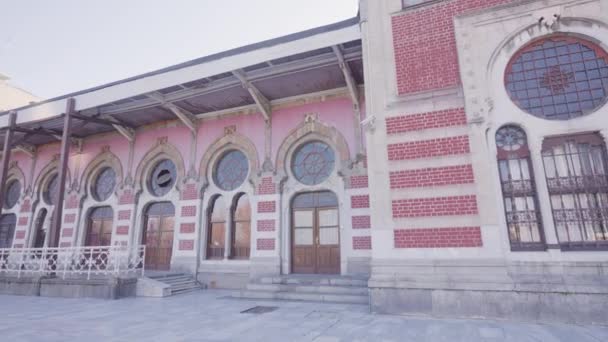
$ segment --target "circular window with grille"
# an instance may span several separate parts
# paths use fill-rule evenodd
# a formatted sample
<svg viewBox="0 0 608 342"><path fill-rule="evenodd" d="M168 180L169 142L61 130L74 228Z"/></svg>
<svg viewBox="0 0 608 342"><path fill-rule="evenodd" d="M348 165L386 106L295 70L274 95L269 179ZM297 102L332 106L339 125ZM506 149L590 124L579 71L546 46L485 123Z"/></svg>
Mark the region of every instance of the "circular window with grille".
<svg viewBox="0 0 608 342"><path fill-rule="evenodd" d="M19 181L17 180L13 180L8 184L5 196L5 201L4 205L6 209L10 209L14 207L17 203L20 195L21 193L21 185Z"/></svg>
<svg viewBox="0 0 608 342"><path fill-rule="evenodd" d="M236 189L242 185L246 179L249 170L249 166L247 158L245 154L238 150L230 150L222 155L218 162L214 171L214 181L219 188L226 191L231 191Z"/></svg>
<svg viewBox="0 0 608 342"><path fill-rule="evenodd" d="M518 51L508 65L505 75L505 83L508 94L514 103L524 111L538 117L553 120L565 120L586 115L596 110L606 102L608 97L608 53L596 44L588 40L566 35L554 35L532 42Z"/></svg>
<svg viewBox="0 0 608 342"><path fill-rule="evenodd" d="M162 196L168 193L172 189L176 182L177 175L176 166L171 160L165 159L158 162L154 167L151 172L148 185L151 193L156 196Z"/></svg>
<svg viewBox="0 0 608 342"><path fill-rule="evenodd" d="M107 167L101 170L98 175L93 186L92 192L94 196L97 201L104 201L110 197L113 192L116 185L116 174L113 168Z"/></svg>
<svg viewBox="0 0 608 342"><path fill-rule="evenodd" d="M58 176L59 175L55 174L50 177L50 179L46 186L46 188L43 194L44 201L49 205L54 205L57 198L58 193L59 189L59 183Z"/></svg>
<svg viewBox="0 0 608 342"><path fill-rule="evenodd" d="M320 184L328 178L333 170L335 165L335 157L333 149L330 146L323 142L317 141L313 141L304 144L297 149L293 156L291 165L293 174L298 181L306 185L313 185Z"/></svg>

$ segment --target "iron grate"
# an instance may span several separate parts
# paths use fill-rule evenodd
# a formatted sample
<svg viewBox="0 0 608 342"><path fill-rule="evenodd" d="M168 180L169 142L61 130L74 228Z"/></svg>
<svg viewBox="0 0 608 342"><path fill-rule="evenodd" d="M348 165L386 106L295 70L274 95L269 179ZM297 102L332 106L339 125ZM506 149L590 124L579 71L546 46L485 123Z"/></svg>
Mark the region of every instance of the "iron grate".
<svg viewBox="0 0 608 342"><path fill-rule="evenodd" d="M241 311L241 313L258 314L262 314L272 312L278 309L278 307L266 306L256 306L254 307L253 307L243 311Z"/></svg>

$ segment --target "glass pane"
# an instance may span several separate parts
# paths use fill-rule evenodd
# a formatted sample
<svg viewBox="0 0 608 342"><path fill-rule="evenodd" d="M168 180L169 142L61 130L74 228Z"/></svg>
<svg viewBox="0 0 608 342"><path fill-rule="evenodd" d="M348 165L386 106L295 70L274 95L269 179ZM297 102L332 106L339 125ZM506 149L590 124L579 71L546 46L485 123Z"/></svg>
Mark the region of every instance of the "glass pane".
<svg viewBox="0 0 608 342"><path fill-rule="evenodd" d="M298 148L295 152L292 158L292 171L296 179L300 182L307 185L315 185L320 183L329 177L334 168L335 160L334 150L328 145L319 141L314 141L306 143Z"/></svg>
<svg viewBox="0 0 608 342"><path fill-rule="evenodd" d="M177 177L177 172L175 164L170 160L166 159L162 160L156 164L151 173L148 183L150 192L154 195L159 196L167 194L173 187L176 181Z"/></svg>
<svg viewBox="0 0 608 342"><path fill-rule="evenodd" d="M239 221L249 221L251 218L251 208L248 196L244 195L241 195L238 200L236 208L234 215L234 220Z"/></svg>
<svg viewBox="0 0 608 342"><path fill-rule="evenodd" d="M15 180L12 180L7 187L5 198L5 208L9 209L14 207L18 201L19 197L21 193L21 185L19 181Z"/></svg>
<svg viewBox="0 0 608 342"><path fill-rule="evenodd" d="M213 222L225 222L226 220L226 214L227 214L224 200L221 196L216 198L212 205L212 209L211 220Z"/></svg>
<svg viewBox="0 0 608 342"><path fill-rule="evenodd" d="M339 228L337 227L327 227L325 228L320 228L319 231L319 239L320 245L338 245L339 243Z"/></svg>
<svg viewBox="0 0 608 342"><path fill-rule="evenodd" d="M211 235L210 239L209 244L212 247L222 247L222 249L225 245L225 223L213 223L211 226Z"/></svg>
<svg viewBox="0 0 608 342"><path fill-rule="evenodd" d="M250 243L250 230L251 232L250 226L251 226L250 222L236 222L235 225L235 234L234 238L236 247L249 247Z"/></svg>
<svg viewBox="0 0 608 342"><path fill-rule="evenodd" d="M299 246L304 245L312 245L313 243L313 231L312 227L310 228L298 228L294 229L294 244Z"/></svg>
<svg viewBox="0 0 608 342"><path fill-rule="evenodd" d="M115 188L116 182L116 175L115 170L109 167L105 167L99 174L96 180L94 187L93 192L95 199L99 201L103 201L110 197Z"/></svg>
<svg viewBox="0 0 608 342"><path fill-rule="evenodd" d="M174 215L175 211L175 209L174 205L170 202L158 202L150 205L147 210L147 214L150 215L158 215L167 216Z"/></svg>
<svg viewBox="0 0 608 342"><path fill-rule="evenodd" d="M337 226L338 224L338 210L336 209L322 209L324 210L319 210L318 214L319 216L319 226L323 227L324 226Z"/></svg>
<svg viewBox="0 0 608 342"><path fill-rule="evenodd" d="M312 227L313 225L313 211L307 211L297 210L299 211L294 211L294 223L295 227Z"/></svg>
<svg viewBox="0 0 608 342"><path fill-rule="evenodd" d="M160 217L156 216L150 216L147 220L146 230L143 243L147 245L154 246L158 244L158 239L160 223Z"/></svg>
<svg viewBox="0 0 608 342"><path fill-rule="evenodd" d="M214 172L214 179L217 186L222 189L228 191L234 190L243 184L247 177L249 169L248 161L246 155L242 152L238 150L231 150L223 155L218 162Z"/></svg>

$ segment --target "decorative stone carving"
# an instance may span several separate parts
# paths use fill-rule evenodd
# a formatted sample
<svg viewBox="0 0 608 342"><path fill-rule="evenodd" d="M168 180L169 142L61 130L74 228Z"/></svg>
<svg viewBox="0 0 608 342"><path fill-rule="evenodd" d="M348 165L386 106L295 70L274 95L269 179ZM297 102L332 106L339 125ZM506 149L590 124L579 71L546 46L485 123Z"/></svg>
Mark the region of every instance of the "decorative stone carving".
<svg viewBox="0 0 608 342"><path fill-rule="evenodd" d="M361 125L365 131L366 131L372 134L375 132L376 126L376 118L374 115L370 115L362 121L361 120Z"/></svg>
<svg viewBox="0 0 608 342"><path fill-rule="evenodd" d="M228 126L224 127L224 135L231 135L236 133L237 132L237 128L236 125L230 125L232 126Z"/></svg>

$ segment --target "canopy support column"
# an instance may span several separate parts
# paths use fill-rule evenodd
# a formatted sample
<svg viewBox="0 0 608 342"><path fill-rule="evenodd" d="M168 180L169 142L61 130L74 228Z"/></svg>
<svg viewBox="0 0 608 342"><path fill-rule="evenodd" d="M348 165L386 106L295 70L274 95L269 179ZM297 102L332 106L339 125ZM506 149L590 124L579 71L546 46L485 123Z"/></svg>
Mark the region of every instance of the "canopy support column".
<svg viewBox="0 0 608 342"><path fill-rule="evenodd" d="M75 108L75 100L71 98L67 100L66 109L64 116L64 125L62 134L60 158L58 174L59 187L54 204L54 210L53 219L50 231L48 247L59 247L58 244L61 228L61 224L63 220L63 209L65 189L68 169L68 165L72 120Z"/></svg>
<svg viewBox="0 0 608 342"><path fill-rule="evenodd" d="M0 177L0 215L3 209L5 196L4 196L6 189L6 179L7 179L10 160L12 147L12 140L16 121L16 117L17 113L15 111L11 111L9 115L9 125L7 130L5 134L5 138L3 147L2 162Z"/></svg>

